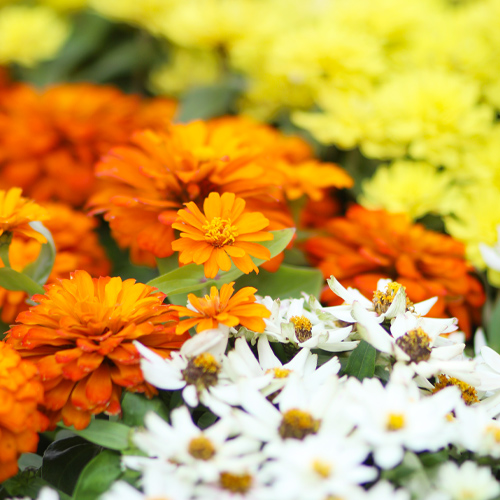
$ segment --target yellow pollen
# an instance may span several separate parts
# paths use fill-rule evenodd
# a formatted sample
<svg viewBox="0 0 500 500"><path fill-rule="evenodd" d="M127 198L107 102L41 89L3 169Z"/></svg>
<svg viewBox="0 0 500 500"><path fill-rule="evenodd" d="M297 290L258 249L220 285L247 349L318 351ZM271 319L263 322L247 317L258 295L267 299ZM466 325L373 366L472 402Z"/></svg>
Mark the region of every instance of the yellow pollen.
<svg viewBox="0 0 500 500"><path fill-rule="evenodd" d="M410 357L410 361L417 363L421 361L427 361L431 355L431 349L430 345L431 341L430 337L419 327L419 328L409 331L396 340L396 344Z"/></svg>
<svg viewBox="0 0 500 500"><path fill-rule="evenodd" d="M253 479L251 475L246 473L240 474L236 474L228 472L221 472L219 477L219 481L222 488L230 491L234 493L238 493L245 494L251 488L252 480Z"/></svg>
<svg viewBox="0 0 500 500"><path fill-rule="evenodd" d="M220 370L220 365L212 354L206 352L199 355L193 360L193 364L198 368L202 368L205 373L216 373Z"/></svg>
<svg viewBox="0 0 500 500"><path fill-rule="evenodd" d="M447 413L445 417L447 421L452 422L456 419L455 418L453 414L454 413Z"/></svg>
<svg viewBox="0 0 500 500"><path fill-rule="evenodd" d="M195 458L201 460L206 461L210 459L214 456L216 452L215 448L210 440L201 434L200 436L194 438L190 441L188 449L189 454Z"/></svg>
<svg viewBox="0 0 500 500"><path fill-rule="evenodd" d="M395 297L402 285L396 282L390 282L386 287L386 291L374 291L373 298L372 302L376 313L380 315L387 312ZM413 304L407 296L406 301L406 310L410 311L414 310ZM403 288L405 291L406 289L404 286Z"/></svg>
<svg viewBox="0 0 500 500"><path fill-rule="evenodd" d="M326 479L326 478L330 477L332 470L332 465L327 462L320 460L317 459L313 461L312 466L313 470L321 477Z"/></svg>
<svg viewBox="0 0 500 500"><path fill-rule="evenodd" d="M390 413L388 419L387 418L386 429L389 431L396 431L402 429L405 425L405 418L403 414L394 414Z"/></svg>
<svg viewBox="0 0 500 500"><path fill-rule="evenodd" d="M295 334L299 342L304 342L312 337L312 325L309 319L304 316L294 316L290 318L290 322L294 325L295 330Z"/></svg>
<svg viewBox="0 0 500 500"><path fill-rule="evenodd" d="M238 234L236 226L231 226L231 219L223 219L219 217L214 217L211 221L204 224L202 228L205 232L205 241L218 248L228 245L233 245Z"/></svg>
<svg viewBox="0 0 500 500"><path fill-rule="evenodd" d="M273 373L274 377L274 378L278 379L287 378L291 372L291 370L279 367L276 368L269 369L265 372L268 373Z"/></svg>
<svg viewBox="0 0 500 500"><path fill-rule="evenodd" d="M496 443L500 443L500 427L496 425L490 425L486 428L486 432L491 435L492 435Z"/></svg>
<svg viewBox="0 0 500 500"><path fill-rule="evenodd" d="M462 394L462 398L468 407L469 406L480 401L477 396L477 392L475 388L458 379L441 374L442 375L438 375L438 381L436 381L435 386L432 392L435 393L447 387L452 386L457 386L460 390Z"/></svg>
<svg viewBox="0 0 500 500"><path fill-rule="evenodd" d="M320 420L315 419L312 415L307 412L297 409L291 409L283 414L283 419L278 430L282 438L293 438L301 440L308 435L317 433L320 426Z"/></svg>

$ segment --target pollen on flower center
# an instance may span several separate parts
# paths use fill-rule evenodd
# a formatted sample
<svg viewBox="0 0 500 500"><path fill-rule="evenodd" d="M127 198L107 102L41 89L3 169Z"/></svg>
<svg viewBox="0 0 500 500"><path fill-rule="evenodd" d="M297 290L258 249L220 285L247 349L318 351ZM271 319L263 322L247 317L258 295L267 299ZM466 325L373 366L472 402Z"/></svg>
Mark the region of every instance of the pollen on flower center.
<svg viewBox="0 0 500 500"><path fill-rule="evenodd" d="M193 438L190 442L188 447L188 451L191 456L197 459L205 461L209 460L215 455L216 451L214 446L210 440L201 434L200 436Z"/></svg>
<svg viewBox="0 0 500 500"><path fill-rule="evenodd" d="M452 386L457 386L460 390L462 394L462 398L468 406L479 402L476 389L462 381L453 377L449 377L441 373L438 377L438 381L436 381L435 386L432 392L435 393L447 387Z"/></svg>
<svg viewBox="0 0 500 500"><path fill-rule="evenodd" d="M278 430L279 433L282 438L292 438L302 440L308 435L317 433L321 422L313 417L310 413L297 409L291 409L284 413L283 418Z"/></svg>
<svg viewBox="0 0 500 500"><path fill-rule="evenodd" d="M182 372L183 379L189 384L195 385L198 391L208 388L208 387L216 385L218 380L218 374L220 370L220 365L211 353L205 352L189 360L186 368Z"/></svg>
<svg viewBox="0 0 500 500"><path fill-rule="evenodd" d="M405 425L405 418L403 414L391 413L388 417L386 424L386 429L389 431L396 431L402 429Z"/></svg>
<svg viewBox="0 0 500 500"><path fill-rule="evenodd" d="M396 282L390 282L387 286L385 291L380 291L378 290L374 292L372 301L375 312L379 315L386 313L390 307L397 293L402 286L402 285ZM406 303L406 310L409 311L415 310L413 304L407 296Z"/></svg>
<svg viewBox="0 0 500 500"><path fill-rule="evenodd" d="M325 479L329 477L330 477L332 470L332 465L329 463L322 460L317 459L313 461L312 466L313 470L321 477Z"/></svg>
<svg viewBox="0 0 500 500"><path fill-rule="evenodd" d="M235 493L239 493L244 494L249 491L251 487L253 479L251 475L246 473L241 474L237 474L228 472L221 472L219 477L219 481L222 488Z"/></svg>
<svg viewBox="0 0 500 500"><path fill-rule="evenodd" d="M298 341L300 342L304 342L312 337L312 325L309 319L303 316L294 316L290 318L290 322L294 325L295 329L295 333Z"/></svg>
<svg viewBox="0 0 500 500"><path fill-rule="evenodd" d="M274 378L278 379L287 378L291 372L291 370L285 368L277 367L275 368L269 369L265 372L268 373L273 373Z"/></svg>
<svg viewBox="0 0 500 500"><path fill-rule="evenodd" d="M212 220L204 224L202 228L205 233L205 241L218 248L228 245L233 245L238 234L236 226L231 225L231 219L223 219L220 217L214 217Z"/></svg>
<svg viewBox="0 0 500 500"><path fill-rule="evenodd" d="M402 349L410 358L410 361L417 363L421 361L427 361L431 355L431 350L430 346L431 338L420 328L409 331L396 340L396 345Z"/></svg>

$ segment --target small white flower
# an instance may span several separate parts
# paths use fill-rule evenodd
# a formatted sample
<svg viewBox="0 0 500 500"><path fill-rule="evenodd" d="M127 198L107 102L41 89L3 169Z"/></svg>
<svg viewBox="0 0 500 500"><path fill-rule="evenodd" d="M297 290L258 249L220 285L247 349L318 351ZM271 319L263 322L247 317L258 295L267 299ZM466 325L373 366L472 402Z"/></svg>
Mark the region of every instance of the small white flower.
<svg viewBox="0 0 500 500"><path fill-rule="evenodd" d="M435 483L435 486L438 491L444 494L443 498L451 500L488 500L494 498L500 494L500 485L492 474L490 467L482 467L471 461L466 461L460 466L452 462L447 462L440 467Z"/></svg>

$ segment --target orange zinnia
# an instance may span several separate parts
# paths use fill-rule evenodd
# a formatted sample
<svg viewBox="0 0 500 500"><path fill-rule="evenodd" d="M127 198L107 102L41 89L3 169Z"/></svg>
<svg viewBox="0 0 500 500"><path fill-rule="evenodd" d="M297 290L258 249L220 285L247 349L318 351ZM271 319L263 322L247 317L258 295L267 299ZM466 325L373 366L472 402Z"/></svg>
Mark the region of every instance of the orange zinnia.
<svg viewBox="0 0 500 500"><path fill-rule="evenodd" d="M180 238L172 243L173 250L180 252L179 261L183 264L194 263L203 264L206 278L214 278L220 269L227 272L231 267L231 261L243 272L247 274L253 271L260 272L250 256L269 261L271 255L268 249L254 242L272 240L273 234L261 230L269 226L269 221L259 212L245 213L245 201L231 193L225 193L221 196L217 193L211 193L204 203L204 214L200 211L194 202L186 203L187 209L178 211L178 220L171 226L181 231Z"/></svg>
<svg viewBox="0 0 500 500"><path fill-rule="evenodd" d="M112 87L81 83L77 84L60 84L44 90L38 90L26 84L16 84L0 89L0 188L21 186L26 194L38 201L53 199L64 201L74 206L81 206L94 189L95 183L93 172L94 162L114 145L126 143L133 130L148 127L157 127L173 118L177 106L172 101L164 99L144 100L137 96L127 95Z"/></svg>
<svg viewBox="0 0 500 500"><path fill-rule="evenodd" d="M36 240L45 243L46 239L43 235L33 229L29 224L35 221L42 221L48 219L49 215L47 211L32 200L25 198L21 196L22 190L19 188L12 188L6 191L0 189L0 237L5 233L19 234Z"/></svg>
<svg viewBox="0 0 500 500"><path fill-rule="evenodd" d="M164 357L168 357L171 351L179 348L190 335L179 336L174 333L179 317L163 303L165 295L146 285L130 280L106 277L92 279L86 271L76 271L69 280L61 280L57 283L45 286L46 294L31 297L38 305L19 315L16 324L7 334L6 340L24 357L32 359L38 368L45 391L43 410L50 419L52 427L62 418L66 425L73 425L78 429L85 428L89 424L92 414L102 413L117 414L121 413L120 398L122 388L135 392L143 392L150 396L156 393L155 389L145 382L140 367L140 357L133 343L135 339Z"/></svg>
<svg viewBox="0 0 500 500"><path fill-rule="evenodd" d="M22 359L18 353L4 342L0 342L0 479L0 483L16 474L18 470L18 458L23 453L36 452L39 438L38 433L44 431L48 424L47 418L38 411L37 407L43 400L43 387L37 376L37 367L32 363Z"/></svg>
<svg viewBox="0 0 500 500"><path fill-rule="evenodd" d="M176 333L183 334L196 325L197 332L218 327L219 323L231 327L241 325L251 330L259 333L264 331L265 325L263 318L268 318L271 313L263 304L255 304L255 295L256 289L252 287L245 287L241 289L232 296L234 289L234 281L229 284L223 284L219 293L215 286L211 287L210 294L201 299L192 294L188 294L188 301L195 310L182 306L169 306L174 310L179 312L179 316L187 316L191 318L180 321L176 329Z"/></svg>
<svg viewBox="0 0 500 500"><path fill-rule="evenodd" d="M480 324L480 309L486 299L480 281L472 275L473 269L466 261L463 244L446 235L427 230L421 224L412 224L406 215L389 213L382 210L372 211L354 205L347 212L346 216L333 218L324 226L330 236L313 237L308 240L305 247L311 261L321 269L325 277L335 276L343 285L358 288L367 298L372 295L380 278L388 278L405 286L409 299L416 303L438 295L438 301L429 314L433 316L457 316L461 328L470 336L473 323ZM333 305L340 300L327 288L322 299Z"/></svg>
<svg viewBox="0 0 500 500"><path fill-rule="evenodd" d="M68 278L75 269L84 269L93 276L104 276L109 274L110 264L94 230L97 225L97 221L66 205L59 203L43 204L50 218L43 224L51 231L55 246L57 251L53 268L47 282L52 284L59 278ZM41 245L38 241L15 236L12 241L9 251L10 264L13 269L20 272L29 264L35 261L40 252ZM29 308L26 303L27 295L24 291L11 291L0 287L0 297L1 319L6 324L12 323L20 312ZM0 259L0 267L4 265Z"/></svg>
<svg viewBox="0 0 500 500"><path fill-rule="evenodd" d="M145 260L144 250L159 258L171 256L173 252L171 244L175 237L171 224L177 219L177 212L185 203L194 202L201 209L205 198L212 192L230 192L245 200L249 211L259 211L270 221L269 231L295 225L286 202L285 190L294 197L304 192L311 192L316 198L320 191L318 185L310 180L307 189L298 192L294 168L287 169L287 165L296 166L302 172L300 165L312 165L312 150L304 141L296 137L287 137L271 127L239 117L227 117L205 122L195 121L185 124L170 124L160 131L143 130L134 134L129 145L112 149L96 167L96 175L102 181L101 188L91 199L89 204L95 213L103 213L120 245L130 247L132 257L136 262ZM346 174L342 172L328 179L340 187L346 184Z"/></svg>

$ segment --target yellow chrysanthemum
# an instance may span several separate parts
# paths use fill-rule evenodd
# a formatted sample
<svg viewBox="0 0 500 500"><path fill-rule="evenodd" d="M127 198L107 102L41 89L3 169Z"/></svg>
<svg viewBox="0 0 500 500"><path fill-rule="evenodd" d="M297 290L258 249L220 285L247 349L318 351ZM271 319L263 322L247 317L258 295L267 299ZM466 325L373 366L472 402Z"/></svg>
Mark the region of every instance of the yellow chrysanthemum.
<svg viewBox="0 0 500 500"><path fill-rule="evenodd" d="M22 5L11 5L0 10L0 64L6 64L15 62L25 66L32 66L40 61L52 58L59 50L69 35L69 25L52 10L43 6L30 7Z"/></svg>
<svg viewBox="0 0 500 500"><path fill-rule="evenodd" d="M360 197L360 203L370 209L378 209L382 208L390 212L396 213L400 212L408 214L414 220L428 213L438 212L444 195L452 180L450 174L438 171L435 167L425 162L415 162L399 160L390 165L379 166L374 176L370 179L363 181L362 186L363 191Z"/></svg>

